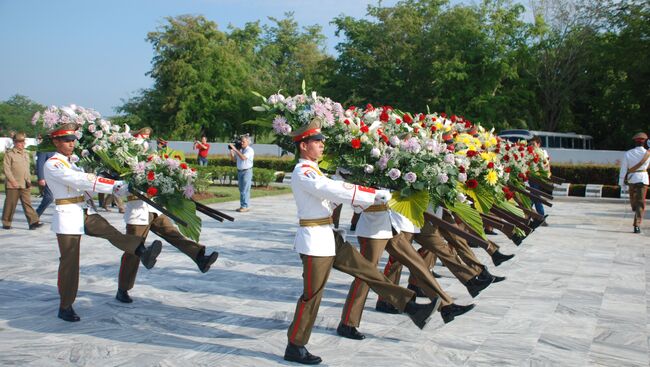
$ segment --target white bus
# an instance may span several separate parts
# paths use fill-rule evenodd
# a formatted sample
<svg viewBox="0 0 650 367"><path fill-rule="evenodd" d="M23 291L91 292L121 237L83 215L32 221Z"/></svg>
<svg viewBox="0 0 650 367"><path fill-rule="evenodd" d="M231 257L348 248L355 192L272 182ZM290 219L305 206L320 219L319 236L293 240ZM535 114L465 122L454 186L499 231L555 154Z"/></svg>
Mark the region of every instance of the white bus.
<svg viewBox="0 0 650 367"><path fill-rule="evenodd" d="M573 133L561 133L541 131L527 130L514 129L512 130L504 130L498 134L499 137L515 142L521 140L530 140L535 136L539 136L541 140L541 146L545 148L555 148L574 149L591 150L595 149L593 143L593 137L589 135L585 135Z"/></svg>

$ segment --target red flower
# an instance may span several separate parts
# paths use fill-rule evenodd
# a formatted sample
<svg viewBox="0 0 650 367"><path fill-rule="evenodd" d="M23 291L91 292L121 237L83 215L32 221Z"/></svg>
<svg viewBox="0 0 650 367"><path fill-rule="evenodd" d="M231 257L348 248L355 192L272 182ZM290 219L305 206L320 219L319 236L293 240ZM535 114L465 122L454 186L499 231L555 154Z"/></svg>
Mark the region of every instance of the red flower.
<svg viewBox="0 0 650 367"><path fill-rule="evenodd" d="M155 175L154 171L149 171L147 175L147 180L152 181L155 179Z"/></svg>
<svg viewBox="0 0 650 367"><path fill-rule="evenodd" d="M505 167L504 170L506 173L510 173L511 172L511 168L509 167Z"/></svg>
<svg viewBox="0 0 650 367"><path fill-rule="evenodd" d="M353 139L352 138L351 144L354 149L359 149L361 147L361 143L360 139L355 139L357 138Z"/></svg>
<svg viewBox="0 0 650 367"><path fill-rule="evenodd" d="M473 157L477 155L479 153L476 151L472 150L468 150L466 154L468 158L469 157Z"/></svg>
<svg viewBox="0 0 650 367"><path fill-rule="evenodd" d="M185 163L181 163L180 166L182 169L187 169L188 167L189 166Z"/></svg>
<svg viewBox="0 0 650 367"><path fill-rule="evenodd" d="M147 161L152 161L154 157L153 155L149 155L147 158Z"/></svg>
<svg viewBox="0 0 650 367"><path fill-rule="evenodd" d="M533 153L534 149L534 147L532 146L528 146L527 149L529 153Z"/></svg>
<svg viewBox="0 0 650 367"><path fill-rule="evenodd" d="M510 158L508 155L504 155L506 156L503 156L503 160L506 162L507 162L511 159Z"/></svg>
<svg viewBox="0 0 650 367"><path fill-rule="evenodd" d="M389 119L389 115L385 109L380 115L380 121L385 122L387 122Z"/></svg>
<svg viewBox="0 0 650 367"><path fill-rule="evenodd" d="M154 187L149 187L147 190L147 195L150 197L156 196L158 192L158 189Z"/></svg>
<svg viewBox="0 0 650 367"><path fill-rule="evenodd" d="M412 118L409 114L405 114L403 117L404 121L405 122L409 124L411 124L413 122Z"/></svg>
<svg viewBox="0 0 650 367"><path fill-rule="evenodd" d="M487 165L487 168L490 169L494 168L494 164L493 162L489 162Z"/></svg>
<svg viewBox="0 0 650 367"><path fill-rule="evenodd" d="M426 116L424 114L420 114L419 119L419 121L423 121L424 120Z"/></svg>
<svg viewBox="0 0 650 367"><path fill-rule="evenodd" d="M471 127L472 127L472 126L471 122L467 121L465 123L465 128L468 129Z"/></svg>
<svg viewBox="0 0 650 367"><path fill-rule="evenodd" d="M388 144L389 142L389 138L384 134L381 135L381 136L385 143Z"/></svg>
<svg viewBox="0 0 650 367"><path fill-rule="evenodd" d="M450 119L452 122L456 122L458 118L455 114L453 115L452 115Z"/></svg>
<svg viewBox="0 0 650 367"><path fill-rule="evenodd" d="M504 193L509 193L510 191L509 187L506 186L505 185L502 189Z"/></svg>
<svg viewBox="0 0 650 367"><path fill-rule="evenodd" d="M397 125L401 124L402 121L398 118L396 118L395 122Z"/></svg>
<svg viewBox="0 0 650 367"><path fill-rule="evenodd" d="M455 149L455 148L454 144L451 144L447 145L447 150L452 151L452 153Z"/></svg>
<svg viewBox="0 0 650 367"><path fill-rule="evenodd" d="M509 145L506 145L505 150L508 151L511 149Z"/></svg>
<svg viewBox="0 0 650 367"><path fill-rule="evenodd" d="M509 192L505 193L505 198L508 200L512 199L514 197L514 193L512 192Z"/></svg>
<svg viewBox="0 0 650 367"><path fill-rule="evenodd" d="M196 169L195 168L191 168L191 169L192 172L196 172Z"/></svg>
<svg viewBox="0 0 650 367"><path fill-rule="evenodd" d="M374 111L375 108L371 105L373 104L368 103L366 106L366 110L369 111Z"/></svg>
<svg viewBox="0 0 650 367"><path fill-rule="evenodd" d="M521 152L522 151L524 151L524 147L522 146L521 146L517 149Z"/></svg>
<svg viewBox="0 0 650 367"><path fill-rule="evenodd" d="M360 131L364 133L368 133L369 131L369 130L368 126L364 125L360 128Z"/></svg>
<svg viewBox="0 0 650 367"><path fill-rule="evenodd" d="M164 154L164 158L166 159L170 157L169 156L168 154Z"/></svg>
<svg viewBox="0 0 650 367"><path fill-rule="evenodd" d="M356 106L352 105L349 107L348 106L348 110L355 110L356 108Z"/></svg>
<svg viewBox="0 0 650 367"><path fill-rule="evenodd" d="M445 112L441 112L443 113L440 113L440 116L444 118L446 118L446 116L447 116Z"/></svg>
<svg viewBox="0 0 650 367"><path fill-rule="evenodd" d="M419 131L419 129L418 128L414 128L414 132L416 135Z"/></svg>
<svg viewBox="0 0 650 367"><path fill-rule="evenodd" d="M347 119L345 119L344 122L346 125L349 125L350 123L351 122Z"/></svg>
<svg viewBox="0 0 650 367"><path fill-rule="evenodd" d="M461 173L465 173L466 171L465 167L464 166L460 166L459 168L459 172Z"/></svg>
<svg viewBox="0 0 650 367"><path fill-rule="evenodd" d="M473 179L468 179L466 183L467 188L471 189L475 189L478 185L478 184L477 180Z"/></svg>
<svg viewBox="0 0 650 367"><path fill-rule="evenodd" d="M539 157L535 156L533 160L535 162L533 163L538 163L539 161Z"/></svg>
<svg viewBox="0 0 650 367"><path fill-rule="evenodd" d="M437 127L435 126L431 126L431 131L433 132L437 131Z"/></svg>

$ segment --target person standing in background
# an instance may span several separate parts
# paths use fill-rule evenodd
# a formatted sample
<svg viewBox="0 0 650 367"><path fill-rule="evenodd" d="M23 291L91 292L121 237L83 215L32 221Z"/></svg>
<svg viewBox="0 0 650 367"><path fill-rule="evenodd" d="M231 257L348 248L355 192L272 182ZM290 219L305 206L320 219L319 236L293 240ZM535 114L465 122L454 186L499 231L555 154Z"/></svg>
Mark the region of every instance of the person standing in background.
<svg viewBox="0 0 650 367"><path fill-rule="evenodd" d="M38 181L39 190L40 190L42 199L39 205L36 210L36 212L40 218L45 210L54 200L51 192L44 177L43 167L46 161L53 156L56 152L36 152L36 173Z"/></svg>
<svg viewBox="0 0 650 367"><path fill-rule="evenodd" d="M13 138L13 148L6 151L4 159L5 189L5 199L2 217L3 229L10 229L18 200L20 200L24 212L27 219L30 231L43 225L39 221L38 215L32 207L30 193L31 185L30 156L25 149L25 133L21 132L17 132Z"/></svg>
<svg viewBox="0 0 650 367"><path fill-rule="evenodd" d="M236 162L238 173L238 183L240 194L240 208L235 210L239 212L245 212L249 211L250 193L253 175L253 169L254 151L252 147L250 147L250 135L243 135L241 138L241 151L234 144L229 144L230 154L231 160L236 160Z"/></svg>
<svg viewBox="0 0 650 367"><path fill-rule="evenodd" d="M207 137L202 135L200 143L199 141L195 141L194 144L194 149L198 150L198 154L197 159L199 165L202 166L207 166L208 162L208 153L210 148L210 144L208 143L207 142Z"/></svg>
<svg viewBox="0 0 650 367"><path fill-rule="evenodd" d="M645 211L645 199L649 182L648 169L650 165L650 154L646 148L648 139L647 134L640 132L633 136L635 148L626 151L621 162L619 178L619 186L628 185L629 189L630 202L632 209L635 213L633 224L633 233L640 233L640 227Z"/></svg>

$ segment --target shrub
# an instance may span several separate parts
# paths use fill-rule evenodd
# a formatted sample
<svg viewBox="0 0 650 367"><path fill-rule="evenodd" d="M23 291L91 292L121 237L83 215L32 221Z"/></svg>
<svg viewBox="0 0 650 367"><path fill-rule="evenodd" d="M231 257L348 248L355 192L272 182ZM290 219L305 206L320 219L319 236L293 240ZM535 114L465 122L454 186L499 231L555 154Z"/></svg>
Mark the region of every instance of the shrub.
<svg viewBox="0 0 650 367"><path fill-rule="evenodd" d="M618 185L619 167L616 165L608 165L586 164L579 165L559 164L553 164L551 170L554 175L565 179L572 184L591 184L614 185Z"/></svg>
<svg viewBox="0 0 650 367"><path fill-rule="evenodd" d="M295 165L295 161L290 158L262 157L256 157L254 160L254 167L259 168L270 169L274 171L278 171L291 172ZM210 156L208 160L208 166L230 166L234 167L235 163L231 161L229 157L225 156ZM187 157L186 160L188 163L195 164L197 163L196 157Z"/></svg>
<svg viewBox="0 0 650 367"><path fill-rule="evenodd" d="M253 181L255 186L269 186L270 182L272 182L275 178L275 171L270 169L258 168L253 169Z"/></svg>

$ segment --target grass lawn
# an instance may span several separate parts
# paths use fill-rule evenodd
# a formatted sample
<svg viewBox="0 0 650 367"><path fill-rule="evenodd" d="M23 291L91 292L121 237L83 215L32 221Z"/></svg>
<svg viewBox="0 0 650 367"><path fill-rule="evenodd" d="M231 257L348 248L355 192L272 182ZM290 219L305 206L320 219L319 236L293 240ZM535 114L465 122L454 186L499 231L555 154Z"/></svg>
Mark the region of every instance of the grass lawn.
<svg viewBox="0 0 650 367"><path fill-rule="evenodd" d="M205 204L217 203L233 201L239 201L239 190L237 186L209 186L208 192L216 196L199 200ZM267 187L252 187L251 192L251 198L278 195L291 193L291 190L289 186L271 186Z"/></svg>

